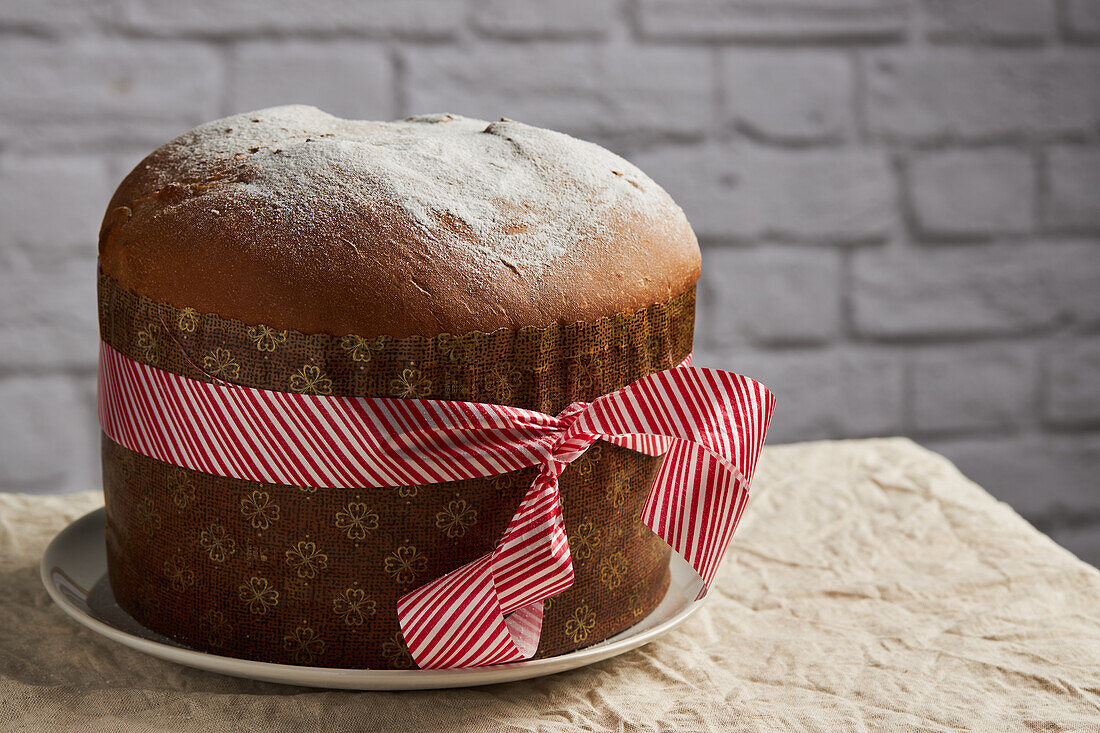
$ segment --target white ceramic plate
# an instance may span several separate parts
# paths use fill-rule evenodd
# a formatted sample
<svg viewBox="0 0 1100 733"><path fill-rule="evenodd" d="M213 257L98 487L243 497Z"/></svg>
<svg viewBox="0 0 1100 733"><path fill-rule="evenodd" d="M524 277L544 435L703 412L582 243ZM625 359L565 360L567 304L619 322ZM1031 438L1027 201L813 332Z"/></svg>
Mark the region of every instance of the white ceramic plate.
<svg viewBox="0 0 1100 733"><path fill-rule="evenodd" d="M270 682L316 687L369 690L403 690L460 687L499 683L537 677L577 668L627 652L651 641L679 626L701 607L703 601L694 601L699 579L687 563L674 554L672 558L672 580L665 598L651 614L629 629L592 647L555 657L469 669L441 670L355 670L288 665L245 660L192 650L141 626L115 603L107 578L104 532L105 514L102 508L81 517L59 533L49 545L41 563L41 575L49 595L68 615L93 631L129 647L166 660L217 673Z"/></svg>

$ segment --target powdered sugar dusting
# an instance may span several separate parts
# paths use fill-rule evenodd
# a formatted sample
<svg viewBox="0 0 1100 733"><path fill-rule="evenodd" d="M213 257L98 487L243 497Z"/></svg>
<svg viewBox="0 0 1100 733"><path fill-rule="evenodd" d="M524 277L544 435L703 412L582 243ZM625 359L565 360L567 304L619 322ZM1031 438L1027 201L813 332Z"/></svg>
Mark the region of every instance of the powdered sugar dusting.
<svg viewBox="0 0 1100 733"><path fill-rule="evenodd" d="M162 186L186 185L189 197L211 193L211 208L221 205L218 200L247 201L257 219L252 225L296 231L325 231L325 217L395 209L428 239L453 240L460 231L464 247L487 267L532 274L571 254L614 222L644 218L652 226L682 219L682 213L667 194L632 164L596 145L513 121L488 122L450 115L428 115L395 122L345 121L308 106L285 106L234 116L203 125L163 147Z"/></svg>

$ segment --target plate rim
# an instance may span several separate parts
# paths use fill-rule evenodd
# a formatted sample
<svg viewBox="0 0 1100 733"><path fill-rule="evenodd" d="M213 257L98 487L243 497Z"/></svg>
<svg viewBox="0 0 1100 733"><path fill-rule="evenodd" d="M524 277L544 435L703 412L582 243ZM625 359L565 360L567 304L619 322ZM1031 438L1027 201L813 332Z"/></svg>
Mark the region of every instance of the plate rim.
<svg viewBox="0 0 1100 733"><path fill-rule="evenodd" d="M136 635L117 627L78 607L60 592L53 578L54 570L65 572L51 561L65 541L89 524L95 522L102 528L105 523L105 507L101 506L68 523L48 543L40 561L40 577L50 598L72 619L101 636L148 655L189 667L230 676L278 684L333 689L368 690L416 690L470 687L529 679L583 667L630 651L661 637L684 623L703 607L705 598L689 601L671 617L652 627L632 635L629 628L616 635L623 637L612 641L605 640L587 648L552 657L471 668L391 670L334 668L284 664L229 657L168 644Z"/></svg>

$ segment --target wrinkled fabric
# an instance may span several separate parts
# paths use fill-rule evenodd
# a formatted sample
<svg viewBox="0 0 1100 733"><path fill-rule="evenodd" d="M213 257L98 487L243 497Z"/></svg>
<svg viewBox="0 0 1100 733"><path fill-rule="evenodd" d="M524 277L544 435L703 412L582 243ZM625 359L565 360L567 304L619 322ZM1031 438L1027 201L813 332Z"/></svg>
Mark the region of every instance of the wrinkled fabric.
<svg viewBox="0 0 1100 733"><path fill-rule="evenodd" d="M98 492L62 497L0 496L0 727L15 730L201 730L304 729L311 724L337 730L400 729L547 731L586 729L636 731L663 730L1095 730L1100 728L1100 572L1074 557L957 471L948 461L902 438L768 447L759 463L752 499L703 610L681 628L638 650L579 670L533 680L472 689L392 693L328 691L252 682L194 670L136 653L83 629L52 605L38 578L38 561L48 542L64 525L103 502Z"/></svg>

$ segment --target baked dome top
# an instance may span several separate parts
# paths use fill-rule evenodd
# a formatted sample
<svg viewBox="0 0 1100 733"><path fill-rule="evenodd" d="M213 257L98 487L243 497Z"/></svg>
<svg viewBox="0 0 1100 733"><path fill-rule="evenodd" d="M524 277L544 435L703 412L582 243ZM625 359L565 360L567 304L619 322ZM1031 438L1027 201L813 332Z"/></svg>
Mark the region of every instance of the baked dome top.
<svg viewBox="0 0 1100 733"><path fill-rule="evenodd" d="M444 114L381 122L344 120L307 106L283 106L232 116L197 127L155 150L125 178L110 202L99 236L100 268L126 288L152 299L252 323L313 333L407 336L458 333L589 320L663 301L692 287L700 273L698 242L681 210L656 183L627 161L592 143L513 121L488 122Z"/></svg>

